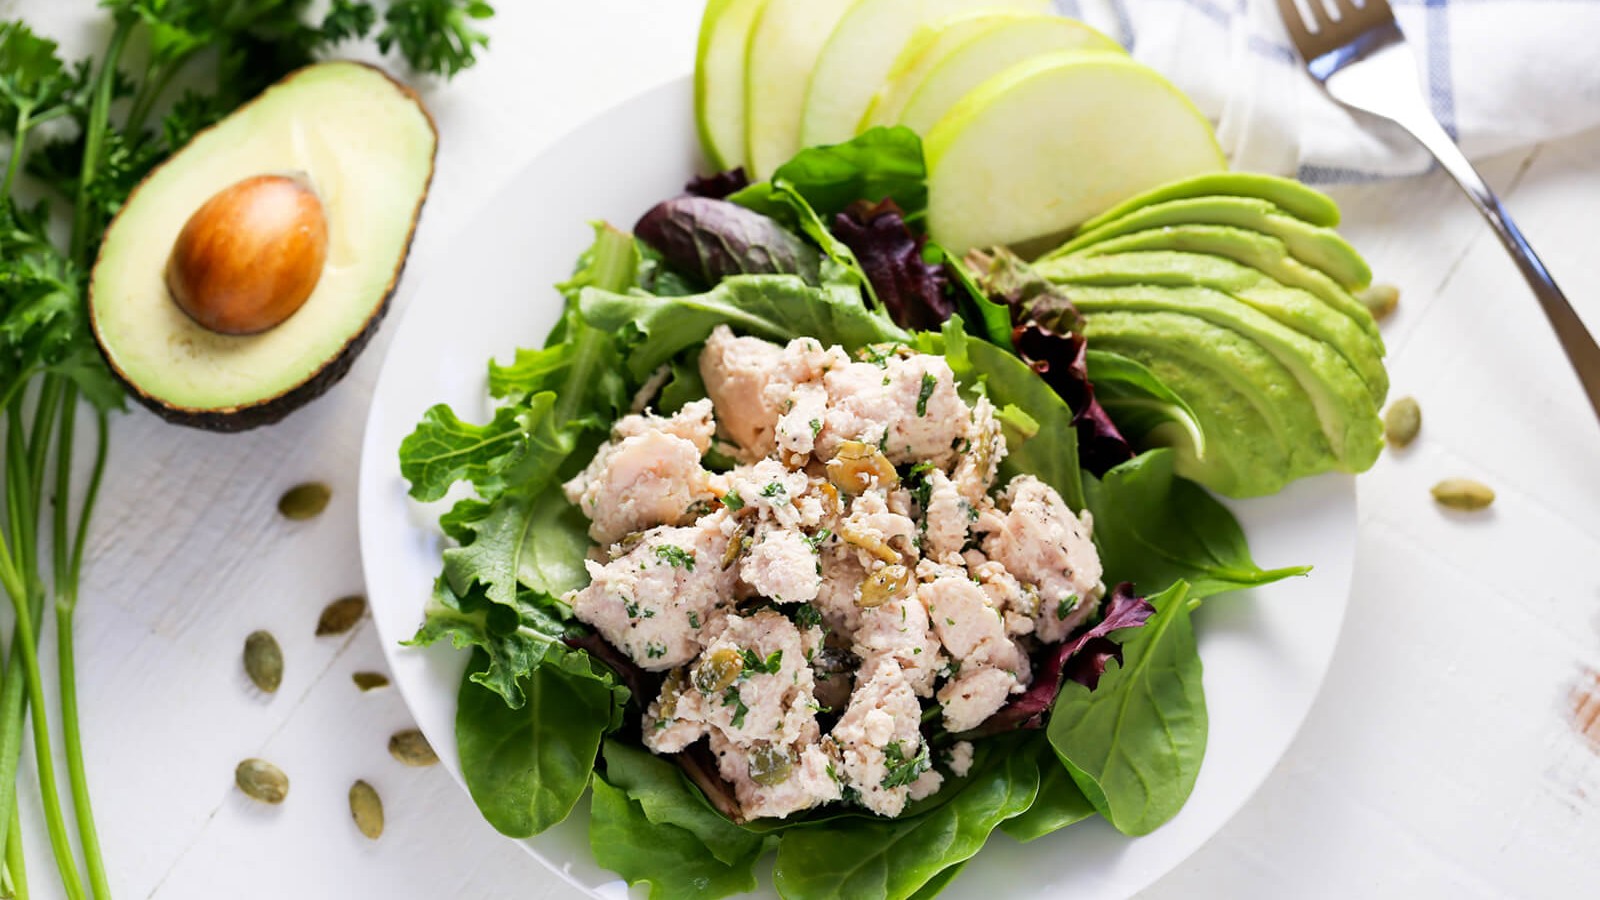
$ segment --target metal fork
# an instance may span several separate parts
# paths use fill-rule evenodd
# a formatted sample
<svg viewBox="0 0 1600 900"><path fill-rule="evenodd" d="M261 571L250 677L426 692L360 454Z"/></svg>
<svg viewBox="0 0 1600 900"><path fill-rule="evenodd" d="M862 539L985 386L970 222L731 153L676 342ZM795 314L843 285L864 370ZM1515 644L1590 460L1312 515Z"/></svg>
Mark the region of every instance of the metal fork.
<svg viewBox="0 0 1600 900"><path fill-rule="evenodd" d="M1276 0L1291 38L1312 77L1335 99L1347 106L1394 121L1419 141L1455 179L1498 236L1528 282L1550 322L1595 411L1600 418L1600 347L1491 189L1431 113L1423 97L1418 78L1416 60L1397 25L1387 0L1303 0L1304 9L1294 0Z"/></svg>

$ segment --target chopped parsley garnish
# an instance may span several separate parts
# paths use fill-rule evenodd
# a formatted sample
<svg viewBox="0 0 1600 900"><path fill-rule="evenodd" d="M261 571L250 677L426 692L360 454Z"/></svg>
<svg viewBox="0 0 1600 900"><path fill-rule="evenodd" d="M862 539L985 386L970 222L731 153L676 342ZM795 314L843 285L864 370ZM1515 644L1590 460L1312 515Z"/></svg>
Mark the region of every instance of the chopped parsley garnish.
<svg viewBox="0 0 1600 900"><path fill-rule="evenodd" d="M779 672L783 653L781 649L770 654L763 660L760 656L750 649L741 649L740 653L744 662L743 675L762 674L775 674Z"/></svg>
<svg viewBox="0 0 1600 900"><path fill-rule="evenodd" d="M785 494L786 490L783 484L777 481L772 481L761 489L761 496L770 498L781 494Z"/></svg>
<svg viewBox="0 0 1600 900"><path fill-rule="evenodd" d="M809 603L802 603L793 608L793 619L796 625L804 629L822 626L823 620L822 613L813 605Z"/></svg>
<svg viewBox="0 0 1600 900"><path fill-rule="evenodd" d="M708 500L697 500L689 505L685 511L685 516L690 518L697 519L711 512L712 508Z"/></svg>
<svg viewBox="0 0 1600 900"><path fill-rule="evenodd" d="M691 572L694 570L695 558L692 553L674 545L663 544L655 546L654 551L658 558L676 568L683 568Z"/></svg>
<svg viewBox="0 0 1600 900"><path fill-rule="evenodd" d="M646 649L647 657L651 659L657 659L666 655L667 650L664 644L653 641L647 644Z"/></svg>
<svg viewBox="0 0 1600 900"><path fill-rule="evenodd" d="M937 379L931 373L923 373L916 408L918 417L925 416L927 411L927 404L938 383Z"/></svg>
<svg viewBox="0 0 1600 900"><path fill-rule="evenodd" d="M731 511L736 511L743 508L745 503L736 490L729 490L722 496L721 501L725 507Z"/></svg>
<svg viewBox="0 0 1600 900"><path fill-rule="evenodd" d="M902 345L884 342L865 346L857 353L858 359L882 368L886 367L887 361L897 356Z"/></svg>
<svg viewBox="0 0 1600 900"><path fill-rule="evenodd" d="M1056 611L1056 616L1058 620L1065 620L1072 611L1079 605L1080 599L1078 595L1074 593L1062 598L1059 602Z"/></svg>
<svg viewBox="0 0 1600 900"><path fill-rule="evenodd" d="M817 419L811 419L808 424L813 438L820 434L823 426L822 422Z"/></svg>
<svg viewBox="0 0 1600 900"><path fill-rule="evenodd" d="M910 785L931 767L927 744L923 743L913 757L906 757L900 743L896 741L886 746L885 751L887 772L881 783L882 788L896 788Z"/></svg>
<svg viewBox="0 0 1600 900"><path fill-rule="evenodd" d="M931 472L936 468L932 462L924 460L912 466L905 479L910 485L910 493L921 509L926 512L930 504L932 486L931 479Z"/></svg>
<svg viewBox="0 0 1600 900"><path fill-rule="evenodd" d="M731 722L733 728L739 728L743 726L745 717L749 710L748 706L744 703L736 687L729 687L723 693L723 706L734 706L735 710Z"/></svg>
<svg viewBox="0 0 1600 900"><path fill-rule="evenodd" d="M625 610L630 619L647 618L653 618L657 612L652 608L646 607L641 608L634 600L624 599Z"/></svg>
<svg viewBox="0 0 1600 900"><path fill-rule="evenodd" d="M822 528L813 534L804 538L814 551L822 544L832 537L832 533L830 529Z"/></svg>
<svg viewBox="0 0 1600 900"><path fill-rule="evenodd" d="M687 612L687 617L691 627L698 629L701 625L698 612L692 610Z"/></svg>

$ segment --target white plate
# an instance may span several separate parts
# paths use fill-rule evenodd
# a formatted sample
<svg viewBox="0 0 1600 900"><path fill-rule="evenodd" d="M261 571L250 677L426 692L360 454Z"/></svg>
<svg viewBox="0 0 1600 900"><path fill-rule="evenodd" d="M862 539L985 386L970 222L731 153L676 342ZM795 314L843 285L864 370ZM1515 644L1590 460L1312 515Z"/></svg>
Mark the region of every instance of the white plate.
<svg viewBox="0 0 1600 900"><path fill-rule="evenodd" d="M447 402L465 418L486 421L485 366L490 356L508 361L518 345L538 345L557 318L561 299L550 286L565 278L592 236L586 222L603 218L627 227L652 203L677 193L698 164L688 79L653 89L595 118L538 156L440 253L420 262L407 281L415 292L381 371L364 439L359 504L362 554L371 606L397 684L446 767L460 780L453 730L457 690L467 655L442 645L424 651L398 645L414 632L440 562L436 512L409 501L397 464L397 446L431 404ZM1263 781L1296 733L1323 679L1343 620L1353 564L1356 524L1353 478L1328 476L1295 484L1278 496L1234 505L1262 565L1314 564L1314 576L1210 600L1196 615L1211 726L1208 752L1192 797L1177 818L1150 836L1128 840L1096 818L1025 846L997 833L944 896L1122 897L1146 887L1196 850L1236 812ZM585 802L571 819L523 846L577 887L596 895L620 895L616 877L595 865L587 844Z"/></svg>

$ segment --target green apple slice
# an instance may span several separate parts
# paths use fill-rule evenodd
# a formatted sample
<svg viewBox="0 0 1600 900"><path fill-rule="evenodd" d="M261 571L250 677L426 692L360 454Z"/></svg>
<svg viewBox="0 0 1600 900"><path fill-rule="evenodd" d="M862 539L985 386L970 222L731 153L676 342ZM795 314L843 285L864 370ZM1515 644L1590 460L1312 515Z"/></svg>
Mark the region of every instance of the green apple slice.
<svg viewBox="0 0 1600 900"><path fill-rule="evenodd" d="M928 74L946 58L965 44L993 29L1017 21L1039 22L1048 18L1012 10L985 9L951 15L920 27L910 38L893 63L882 86L877 91L858 125L857 132L880 126L892 126L899 123L901 111Z"/></svg>
<svg viewBox="0 0 1600 900"><path fill-rule="evenodd" d="M804 146L838 143L853 137L877 90L885 83L899 52L922 26L954 14L989 9L1045 14L1051 11L1051 0L859 0L838 22L819 54L806 92L799 141Z"/></svg>
<svg viewBox="0 0 1600 900"><path fill-rule="evenodd" d="M753 180L764 179L801 149L800 122L809 81L820 51L840 19L858 0L766 0L753 24L746 53L744 92L745 112L746 164Z"/></svg>
<svg viewBox="0 0 1600 900"><path fill-rule="evenodd" d="M970 39L929 70L922 82L912 91L896 121L924 135L958 102L975 88L1019 62L1034 56L1059 51L1086 50L1122 53L1122 48L1113 40L1096 30L1075 20L1051 16L1012 22L989 30Z"/></svg>
<svg viewBox="0 0 1600 900"><path fill-rule="evenodd" d="M929 227L933 238L958 255L978 246L1018 243L1060 234L1129 197L1173 180L1225 169L1226 163L1209 123L1184 94L1152 70L1120 54L1090 51L1066 51L1039 56L1014 66L968 93L928 132L925 147L929 171Z"/></svg>
<svg viewBox="0 0 1600 900"><path fill-rule="evenodd" d="M710 0L703 15L698 41L694 91L696 121L702 147L713 167L720 170L742 166L745 161L745 75L746 53L753 24L766 0Z"/></svg>

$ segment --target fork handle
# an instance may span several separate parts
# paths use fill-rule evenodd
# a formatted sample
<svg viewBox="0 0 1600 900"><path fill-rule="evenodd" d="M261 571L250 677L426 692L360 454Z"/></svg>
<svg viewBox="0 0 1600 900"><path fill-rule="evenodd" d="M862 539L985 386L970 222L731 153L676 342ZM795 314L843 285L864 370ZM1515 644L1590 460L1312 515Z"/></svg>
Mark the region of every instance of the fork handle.
<svg viewBox="0 0 1600 900"><path fill-rule="evenodd" d="M1600 418L1600 347L1495 194L1444 129L1429 115L1409 118L1399 123L1427 148L1460 186L1497 235L1532 289L1579 379L1596 415Z"/></svg>

